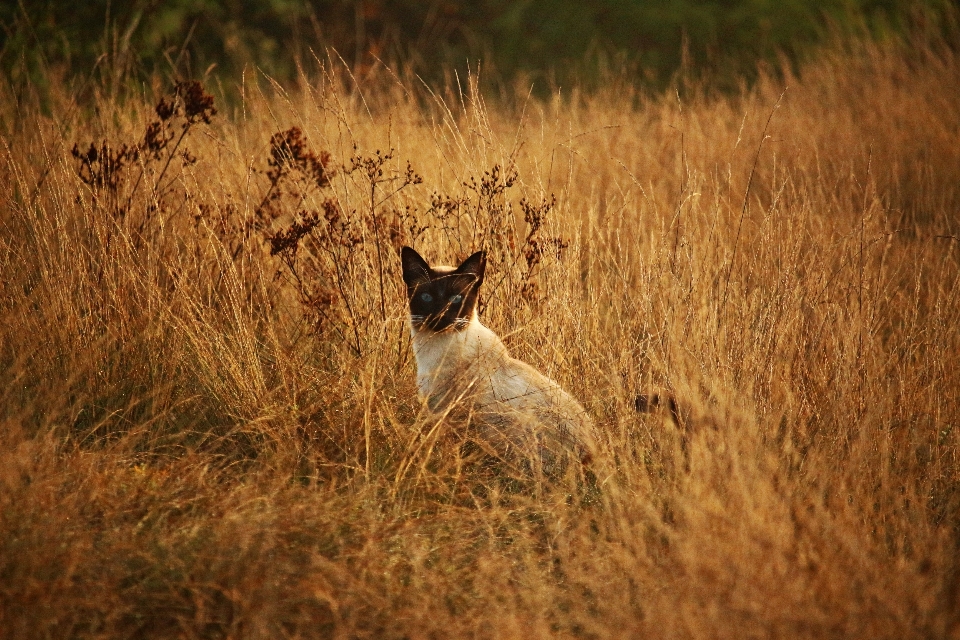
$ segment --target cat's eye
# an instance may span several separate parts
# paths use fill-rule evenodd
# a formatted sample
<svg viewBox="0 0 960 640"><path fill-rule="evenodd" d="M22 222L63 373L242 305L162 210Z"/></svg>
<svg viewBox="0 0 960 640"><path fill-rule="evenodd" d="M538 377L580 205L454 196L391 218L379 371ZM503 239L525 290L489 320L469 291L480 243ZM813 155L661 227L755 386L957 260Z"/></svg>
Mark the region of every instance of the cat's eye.
<svg viewBox="0 0 960 640"><path fill-rule="evenodd" d="M453 304L457 304L461 302L463 298L464 297L460 294L456 294L450 298L450 302Z"/></svg>
<svg viewBox="0 0 960 640"><path fill-rule="evenodd" d="M428 302L428 303L433 301L433 296L430 294L425 292L420 294L420 299L424 302Z"/></svg>

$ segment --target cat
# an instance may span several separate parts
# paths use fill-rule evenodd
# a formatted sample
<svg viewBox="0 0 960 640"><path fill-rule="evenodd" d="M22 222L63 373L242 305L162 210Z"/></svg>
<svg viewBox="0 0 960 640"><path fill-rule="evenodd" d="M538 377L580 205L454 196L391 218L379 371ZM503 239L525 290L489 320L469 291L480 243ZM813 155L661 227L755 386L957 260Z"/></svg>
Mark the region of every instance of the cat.
<svg viewBox="0 0 960 640"><path fill-rule="evenodd" d="M501 459L534 463L546 474L561 472L571 460L587 466L595 456L596 446L593 422L581 404L552 380L522 361L512 358L500 337L480 322L478 312L479 292L485 276L486 258L483 250L472 254L457 267L440 266L432 267L411 247L401 249L402 272L409 300L409 316L419 391L429 410L436 414L465 416L476 431L481 445Z"/></svg>

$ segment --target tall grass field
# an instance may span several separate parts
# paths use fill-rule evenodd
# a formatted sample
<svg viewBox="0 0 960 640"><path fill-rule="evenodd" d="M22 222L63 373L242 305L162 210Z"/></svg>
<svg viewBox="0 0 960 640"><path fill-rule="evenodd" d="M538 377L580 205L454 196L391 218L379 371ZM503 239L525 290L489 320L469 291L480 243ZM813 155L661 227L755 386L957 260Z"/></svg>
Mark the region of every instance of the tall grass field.
<svg viewBox="0 0 960 640"><path fill-rule="evenodd" d="M643 93L611 76L598 91L555 88L545 99L522 84L491 94L469 76L440 89L376 66L358 74L325 60L293 87L254 73L218 82L161 81L139 86L51 78L39 88L6 80L0 88L0 637L12 638L958 638L960 625L960 56L947 40L915 38L878 44L840 43L797 70L767 74L732 95L680 80L666 94ZM430 415L419 400L398 251L412 245L433 264L455 264L481 247L489 254L480 315L517 356L551 377L581 401L596 425L599 450L587 482L514 483L464 453L462 425ZM682 417L636 411L635 398L653 387L676 398Z"/></svg>

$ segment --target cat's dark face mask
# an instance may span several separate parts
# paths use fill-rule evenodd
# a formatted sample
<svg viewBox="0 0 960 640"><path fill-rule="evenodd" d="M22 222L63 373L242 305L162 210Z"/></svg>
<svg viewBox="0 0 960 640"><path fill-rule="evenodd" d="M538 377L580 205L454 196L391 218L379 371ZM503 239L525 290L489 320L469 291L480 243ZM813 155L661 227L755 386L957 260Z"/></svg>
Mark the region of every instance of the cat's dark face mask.
<svg viewBox="0 0 960 640"><path fill-rule="evenodd" d="M463 330L469 323L477 306L479 290L482 283L485 267L485 254L481 251L470 256L456 269L440 267L433 270L416 251L405 246L401 252L404 281L407 287L412 324L416 330L428 329L432 331Z"/></svg>

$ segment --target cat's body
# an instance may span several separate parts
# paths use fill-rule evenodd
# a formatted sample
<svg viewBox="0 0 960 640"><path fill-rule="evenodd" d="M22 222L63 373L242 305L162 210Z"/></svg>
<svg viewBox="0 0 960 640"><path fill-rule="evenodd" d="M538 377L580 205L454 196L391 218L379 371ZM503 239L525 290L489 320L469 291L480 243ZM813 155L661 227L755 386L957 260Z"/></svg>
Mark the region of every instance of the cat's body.
<svg viewBox="0 0 960 640"><path fill-rule="evenodd" d="M477 312L477 296L484 272L483 253L474 254L456 269L445 267L431 267L412 249L403 248L404 276L411 302L411 326L419 390L432 412L466 418L473 426L483 445L500 457L536 460L548 471L564 467L569 460L584 462L592 457L595 447L592 422L583 407L556 383L529 365L512 357L498 336L480 322Z"/></svg>

